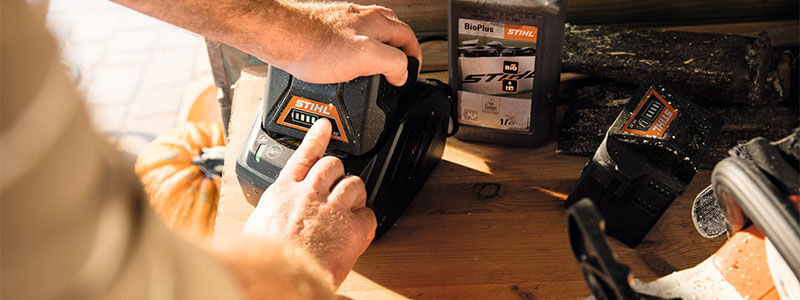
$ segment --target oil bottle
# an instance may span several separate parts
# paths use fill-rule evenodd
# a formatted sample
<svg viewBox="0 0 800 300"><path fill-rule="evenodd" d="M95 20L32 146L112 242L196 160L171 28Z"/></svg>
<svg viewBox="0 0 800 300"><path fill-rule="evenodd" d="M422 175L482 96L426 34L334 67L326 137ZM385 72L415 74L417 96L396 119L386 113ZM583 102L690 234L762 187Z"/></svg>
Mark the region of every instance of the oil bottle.
<svg viewBox="0 0 800 300"><path fill-rule="evenodd" d="M456 137L462 140L528 147L536 147L545 143L553 122L557 101L561 59L561 40L563 35L566 5L566 0L448 0L449 82L457 99L457 112L460 125Z"/></svg>

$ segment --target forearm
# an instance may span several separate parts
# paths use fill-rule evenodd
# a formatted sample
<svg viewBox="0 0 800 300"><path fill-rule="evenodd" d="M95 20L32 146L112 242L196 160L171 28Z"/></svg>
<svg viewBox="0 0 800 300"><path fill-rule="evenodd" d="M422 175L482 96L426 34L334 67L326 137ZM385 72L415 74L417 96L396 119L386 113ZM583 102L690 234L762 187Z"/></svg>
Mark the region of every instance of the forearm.
<svg viewBox="0 0 800 300"><path fill-rule="evenodd" d="M313 257L301 249L255 238L230 238L217 241L208 250L226 264L239 283L248 298L253 299L330 299L335 298L331 274L319 266Z"/></svg>
<svg viewBox="0 0 800 300"><path fill-rule="evenodd" d="M299 9L296 3L284 0L175 0L171 1L157 0L111 0L120 4L150 16L210 38L220 41L246 51L272 64L287 67L291 62L303 59L313 43L321 39L322 35L313 27L321 22L303 10ZM298 33L308 35L301 38L293 36Z"/></svg>

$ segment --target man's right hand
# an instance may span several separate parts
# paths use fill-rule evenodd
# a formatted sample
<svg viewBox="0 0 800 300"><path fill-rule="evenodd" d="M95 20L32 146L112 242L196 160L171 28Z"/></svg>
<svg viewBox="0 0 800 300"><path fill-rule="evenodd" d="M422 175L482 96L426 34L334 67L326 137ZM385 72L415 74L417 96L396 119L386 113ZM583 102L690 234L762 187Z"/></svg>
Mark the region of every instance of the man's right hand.
<svg viewBox="0 0 800 300"><path fill-rule="evenodd" d="M307 3L296 4L309 26L298 26L294 38L301 40L308 38L306 49L297 49L302 56L282 66L279 62L274 63L304 81L315 83L331 83L349 81L356 77L377 74L385 75L389 83L398 86L404 84L409 75L407 69L407 56L415 57L421 64L422 60L421 48L413 31L406 23L399 20L392 9L378 6L365 6L347 3Z"/></svg>
<svg viewBox="0 0 800 300"><path fill-rule="evenodd" d="M147 0L112 0L141 12L229 45L253 55L266 62L287 71L302 80L313 83L334 83L348 81L360 76L383 74L389 83L398 86L404 84L407 77L407 56L415 57L422 63L422 52L414 33L408 25L398 19L392 10L378 6L364 6L344 2L322 3L275 0L254 1L246 0L177 0L169 1Z"/></svg>
<svg viewBox="0 0 800 300"><path fill-rule="evenodd" d="M323 118L313 125L274 183L263 194L258 205L247 221L244 230L245 234L277 240L303 248L317 258L319 263L333 274L335 286L339 286L374 237L376 226L376 219L372 210L366 207L366 192L363 181L358 176L346 175L341 160L331 156L323 156L331 135L331 123Z"/></svg>

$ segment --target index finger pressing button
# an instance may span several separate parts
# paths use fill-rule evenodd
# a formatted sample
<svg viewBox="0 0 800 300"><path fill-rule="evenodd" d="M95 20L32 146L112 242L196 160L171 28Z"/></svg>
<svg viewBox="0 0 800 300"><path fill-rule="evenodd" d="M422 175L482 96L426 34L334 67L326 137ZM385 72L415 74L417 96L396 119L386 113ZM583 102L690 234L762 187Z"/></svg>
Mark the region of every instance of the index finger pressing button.
<svg viewBox="0 0 800 300"><path fill-rule="evenodd" d="M278 179L285 178L297 182L301 181L305 178L309 171L318 160L322 158L328 145L331 135L332 126L326 118L321 118L316 121L305 135L302 142L293 155L289 158Z"/></svg>

